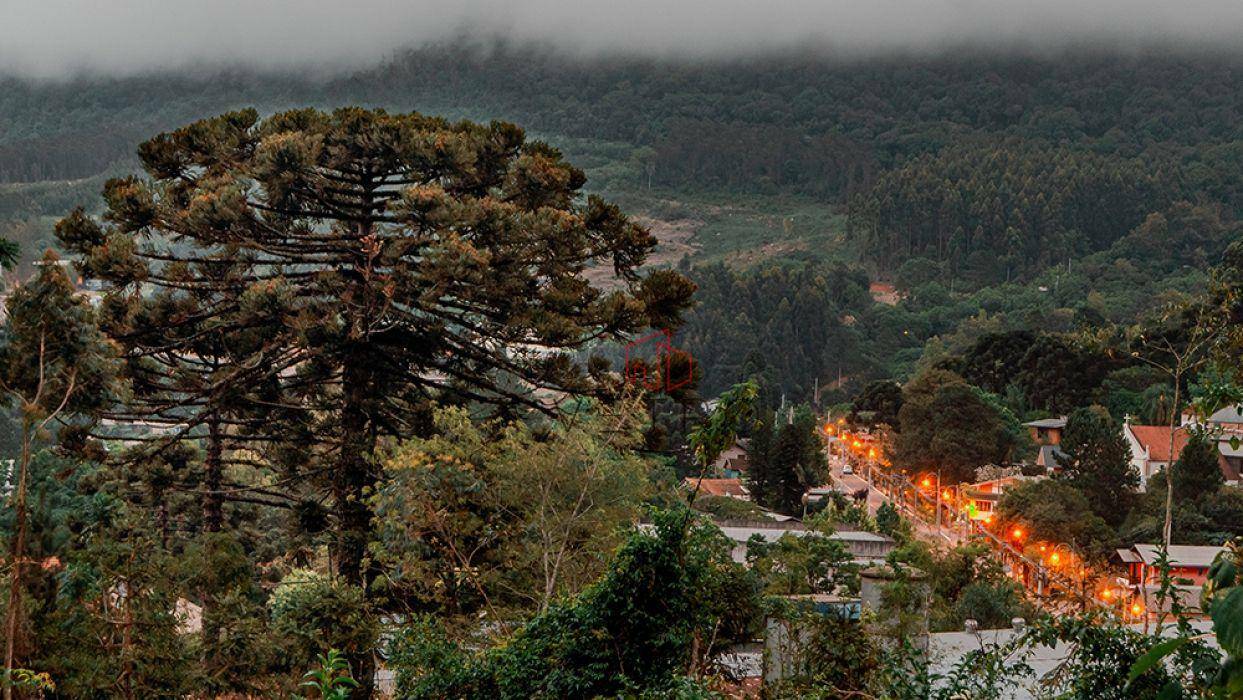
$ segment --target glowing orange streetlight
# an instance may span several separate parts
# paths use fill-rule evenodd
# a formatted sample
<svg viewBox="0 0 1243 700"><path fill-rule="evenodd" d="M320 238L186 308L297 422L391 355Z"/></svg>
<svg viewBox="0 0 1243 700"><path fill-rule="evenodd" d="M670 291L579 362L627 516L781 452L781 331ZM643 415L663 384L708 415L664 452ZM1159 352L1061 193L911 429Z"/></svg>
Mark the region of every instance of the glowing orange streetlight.
<svg viewBox="0 0 1243 700"><path fill-rule="evenodd" d="M1112 589L1104 589L1101 593L1101 598L1105 601L1111 601L1114 595Z"/></svg>
<svg viewBox="0 0 1243 700"><path fill-rule="evenodd" d="M1058 566L1060 564L1061 558L1059 553L1055 551L1050 555L1049 560L1050 565L1054 566Z"/></svg>
<svg viewBox="0 0 1243 700"><path fill-rule="evenodd" d="M1021 540L1025 537L1025 533L1020 527L1015 527L1011 532L1013 539L1017 540Z"/></svg>
<svg viewBox="0 0 1243 700"><path fill-rule="evenodd" d="M945 500L951 500L952 496L952 492L948 489L944 489L942 492L942 498Z"/></svg>
<svg viewBox="0 0 1243 700"><path fill-rule="evenodd" d="M874 448L870 448L867 454L868 458L873 459L876 457L876 451Z"/></svg>
<svg viewBox="0 0 1243 700"><path fill-rule="evenodd" d="M1132 615L1137 616L1141 614L1143 610L1141 605L1137 602L1132 604L1131 608L1130 608Z"/></svg>
<svg viewBox="0 0 1243 700"><path fill-rule="evenodd" d="M932 487L932 482L931 478L926 476L921 480L921 486L926 489Z"/></svg>

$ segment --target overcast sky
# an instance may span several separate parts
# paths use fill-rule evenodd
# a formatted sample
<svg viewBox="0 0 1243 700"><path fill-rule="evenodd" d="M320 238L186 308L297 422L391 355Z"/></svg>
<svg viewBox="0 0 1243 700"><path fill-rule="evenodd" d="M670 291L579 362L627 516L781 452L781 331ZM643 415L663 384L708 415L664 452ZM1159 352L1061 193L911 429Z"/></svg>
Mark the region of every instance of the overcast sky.
<svg viewBox="0 0 1243 700"><path fill-rule="evenodd" d="M1129 49L1153 44L1243 46L1243 0L789 0L332 0L0 0L0 71L48 78L85 70L108 74L125 74L153 69L225 63L284 68L310 65L351 67L375 61L397 49L468 32L550 41L574 50L701 56L810 45L846 52L919 51L960 44L1039 47L1100 42Z"/></svg>

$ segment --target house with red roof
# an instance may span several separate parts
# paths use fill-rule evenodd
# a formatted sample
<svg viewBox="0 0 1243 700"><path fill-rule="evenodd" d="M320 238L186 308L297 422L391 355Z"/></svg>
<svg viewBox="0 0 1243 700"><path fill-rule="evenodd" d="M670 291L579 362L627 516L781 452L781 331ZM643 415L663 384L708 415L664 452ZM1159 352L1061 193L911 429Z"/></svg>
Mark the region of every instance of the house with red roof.
<svg viewBox="0 0 1243 700"><path fill-rule="evenodd" d="M742 481L737 478L710 478L698 479L694 477L685 477L684 486L690 490L695 490L698 485L698 493L703 496L717 496L730 497L745 500L750 500L750 495Z"/></svg>
<svg viewBox="0 0 1243 700"><path fill-rule="evenodd" d="M1170 426L1136 425L1126 422L1123 427L1123 434L1131 450L1131 464L1140 477L1140 487L1143 491L1152 475L1168 466L1172 461L1176 461L1190 438L1188 428L1182 425L1174 430L1173 451L1171 454ZM1243 449L1232 448L1228 435L1218 438L1218 463L1226 483L1239 483L1240 469L1243 465Z"/></svg>

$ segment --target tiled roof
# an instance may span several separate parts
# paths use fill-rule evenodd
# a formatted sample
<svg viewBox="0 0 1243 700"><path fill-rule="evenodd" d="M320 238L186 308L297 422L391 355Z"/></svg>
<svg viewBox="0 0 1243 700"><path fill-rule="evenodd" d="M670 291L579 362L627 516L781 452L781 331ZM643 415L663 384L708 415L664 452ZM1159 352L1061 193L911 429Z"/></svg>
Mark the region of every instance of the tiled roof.
<svg viewBox="0 0 1243 700"><path fill-rule="evenodd" d="M747 491L740 480L736 478L704 478L699 486L700 494L708 496L726 496L743 499L750 498ZM697 479L689 477L685 479L685 483L688 488L695 489Z"/></svg>
<svg viewBox="0 0 1243 700"><path fill-rule="evenodd" d="M1127 426L1139 444L1147 449L1151 460L1159 462L1170 462L1170 426L1138 425L1132 425ZM1175 460L1189 440L1188 432L1182 428L1178 428L1175 434L1174 447Z"/></svg>

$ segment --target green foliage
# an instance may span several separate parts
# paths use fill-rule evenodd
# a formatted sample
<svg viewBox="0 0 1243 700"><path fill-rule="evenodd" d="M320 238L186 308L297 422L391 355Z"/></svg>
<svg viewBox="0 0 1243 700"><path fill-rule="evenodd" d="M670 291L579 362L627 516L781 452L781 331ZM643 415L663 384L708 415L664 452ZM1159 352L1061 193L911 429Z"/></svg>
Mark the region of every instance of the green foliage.
<svg viewBox="0 0 1243 700"><path fill-rule="evenodd" d="M95 523L79 547L61 553L63 570L55 572L54 582L41 578L53 572L41 572L30 584L33 595L44 595L35 622L37 652L30 663L56 680L58 692L68 697L159 697L184 696L200 686L199 660L190 638L182 633L178 602L185 588L178 561L129 516L110 523Z"/></svg>
<svg viewBox="0 0 1243 700"><path fill-rule="evenodd" d="M317 655L318 666L304 673L304 680L300 685L314 693L308 697L326 700L348 700L353 689L359 687L359 683L351 677L348 662L337 649L331 649L325 654Z"/></svg>
<svg viewBox="0 0 1243 700"><path fill-rule="evenodd" d="M874 425L879 424L896 427L902 402L902 390L899 383L888 380L877 380L867 385L854 399L851 405L851 422L862 422Z"/></svg>
<svg viewBox="0 0 1243 700"><path fill-rule="evenodd" d="M931 599L929 613L932 631L960 631L967 619L975 619L983 629L1006 628L1015 617L1030 619L1037 612L1025 598L1022 587L1007 576L988 548L981 544L968 544L946 549L934 548L918 540L903 545L891 554L891 560L914 566L928 575Z"/></svg>
<svg viewBox="0 0 1243 700"><path fill-rule="evenodd" d="M785 394L788 401L809 401L816 381L825 388L839 376L870 369L866 355L870 353L858 328L843 320L848 316L861 316L871 305L866 274L840 266L795 264L791 265L766 265L752 271L736 272L720 264L697 267L690 274L697 286L697 307L687 314L680 338L704 368L704 393L723 390L732 382L750 378L757 368L747 366L749 358L759 358L763 365L765 389Z"/></svg>
<svg viewBox="0 0 1243 700"><path fill-rule="evenodd" d="M221 326L275 332L228 358L229 366L253 370L229 374L232 387L274 384L280 410L271 411L283 465L325 461L307 481L332 507L336 566L353 585L365 588L373 575L364 562L373 533L366 499L378 476L375 453L381 437L426 433L432 401L470 400L502 408L532 405L537 388L577 395L612 388L598 366L589 374L569 354L601 339L622 340L646 327L675 327L694 287L668 268L638 271L657 241L613 205L594 195L579 197L586 177L555 149L506 122L480 124L344 107L330 113L304 108L262 117L252 108L201 120L144 142L138 149L146 177L115 178L105 185L106 214L102 225L78 210L57 225L60 242L82 257L81 270L110 284L109 305L123 334L144 284L173 300L194 300L191 315ZM605 260L624 283L605 293L582 275L586 267ZM220 277L193 274L201 258L218 262ZM556 349L557 353L509 352L519 344Z"/></svg>
<svg viewBox="0 0 1243 700"><path fill-rule="evenodd" d="M528 622L503 644L476 654L459 651L426 621L404 630L391 661L398 673L398 692L404 697L585 697L669 688L694 659L691 655L694 638L705 645L726 615L739 616L741 600L721 593L743 574L729 559L729 545L713 527L693 524L691 512L682 508L656 514L654 534L634 532L618 553L601 579L575 598L557 602ZM757 600L751 595L750 609L755 612Z"/></svg>
<svg viewBox="0 0 1243 700"><path fill-rule="evenodd" d="M1067 412L1084 405L1097 393L1106 376L1118 364L1103 351L1062 336L1022 329L1012 331L988 333L980 337L963 355L961 359L950 364L969 382L989 392L1001 394L1013 386L1022 392L1025 407L1031 410Z"/></svg>
<svg viewBox="0 0 1243 700"><path fill-rule="evenodd" d="M1052 691L1071 698L1100 698L1108 700L1156 700L1202 697L1194 690L1205 681L1202 663L1212 653L1201 644L1190 645L1183 650L1182 662L1176 668L1157 668L1134 682L1128 683L1131 667L1143 657L1152 639L1141 632L1129 629L1101 617L1056 617L1033 626L1029 642L1034 645L1052 646L1058 642L1071 643L1069 657L1046 684Z"/></svg>
<svg viewBox="0 0 1243 700"><path fill-rule="evenodd" d="M688 444L701 470L706 468L726 449L735 443L738 433L752 414L759 389L755 382L749 380L735 385L719 396L717 405L707 418L688 435Z"/></svg>
<svg viewBox="0 0 1243 700"><path fill-rule="evenodd" d="M1063 469L1059 476L1076 488L1086 497L1093 512L1112 526L1120 525L1132 503L1139 484L1139 476L1130 464L1131 452L1119 426L1102 407L1094 406L1075 410L1070 414L1060 446L1066 457L1060 461Z"/></svg>
<svg viewBox="0 0 1243 700"><path fill-rule="evenodd" d="M881 665L882 651L876 640L866 632L859 621L847 619L832 611L825 613L812 610L791 610L781 617L781 623L788 626L792 639L782 665L787 674L781 681L764 686L765 697L830 700L865 692L877 686L877 676Z"/></svg>
<svg viewBox="0 0 1243 700"><path fill-rule="evenodd" d="M932 154L915 157L877 178L875 186L851 204L853 229L865 232L864 249L878 264L887 264L903 255L927 257L947 265L949 276L992 282L1007 280L1075 256L1107 248L1141 223L1153 206L1162 206L1166 191L1143 161L1061 148L1034 147L1019 141L987 141L951 146Z"/></svg>
<svg viewBox="0 0 1243 700"><path fill-rule="evenodd" d="M909 381L903 390L903 403L899 415L899 432L895 440L895 463L915 472L941 469L943 483L973 482L976 468L984 465L1004 463L1017 447L1018 433L1014 417L1003 412L997 404L954 373L943 370L930 370Z"/></svg>
<svg viewBox="0 0 1243 700"><path fill-rule="evenodd" d="M382 582L387 598L417 609L433 610L445 615L508 614L545 608L556 598L578 592L602 572L602 559L620 543L620 530L634 520L647 491L649 465L633 451L642 444L642 414L636 404L611 406L592 405L537 429L523 423L475 422L464 408L443 408L433 414L438 437L411 440L391 450L384 460L385 474L370 501L376 516L377 541L370 552L384 574Z"/></svg>
<svg viewBox="0 0 1243 700"><path fill-rule="evenodd" d="M289 664L295 668L308 666L321 654L334 648L350 656L370 652L378 636L377 622L363 592L358 588L338 579L308 570L297 569L287 574L273 591L268 606L274 632L279 636Z"/></svg>
<svg viewBox="0 0 1243 700"><path fill-rule="evenodd" d="M756 534L747 544L746 560L749 567L764 584L766 593L772 595L796 595L822 593L833 593L840 587L849 589L858 587L857 569L847 548L840 542L829 538L833 532L830 524L818 518L809 530L800 537L787 532L771 544Z"/></svg>
<svg viewBox="0 0 1243 700"><path fill-rule="evenodd" d="M1079 550L1088 554L1090 558L1103 558L1114 544L1117 536L1101 518L1093 512L1086 496L1070 484L1054 479L1043 479L1024 482L1005 491L998 505L998 515L1006 523L1022 523L1033 539L1057 543L1072 544Z"/></svg>
<svg viewBox="0 0 1243 700"><path fill-rule="evenodd" d="M1204 499L1218 492L1225 483L1219 464L1220 457L1216 440L1211 436L1194 435L1185 445L1172 469L1174 493L1175 498L1181 501L1191 503L1202 503Z"/></svg>
<svg viewBox="0 0 1243 700"><path fill-rule="evenodd" d="M1183 686L1199 690L1202 697L1233 699L1243 695L1243 615L1243 538L1236 538L1217 557L1210 568L1202 596L1204 610L1210 614L1213 626L1212 633L1224 654L1224 658L1214 651L1206 651L1198 637L1191 636L1191 631L1180 622L1176 636L1153 645L1129 666L1128 690L1158 681L1172 668L1182 675Z"/></svg>
<svg viewBox="0 0 1243 700"><path fill-rule="evenodd" d="M905 519L891 502L885 501L877 510L875 520L879 533L892 538L901 545L908 543L913 536L913 530L909 521Z"/></svg>
<svg viewBox="0 0 1243 700"><path fill-rule="evenodd" d="M1217 545L1243 534L1243 493L1231 488L1221 488L1217 491L1204 493L1197 499L1175 498L1173 505L1173 543L1180 544ZM1135 542L1160 540L1164 521L1166 476L1163 469L1149 479L1147 488L1120 529L1122 540ZM1215 456L1211 464L1216 468L1217 464Z"/></svg>
<svg viewBox="0 0 1243 700"><path fill-rule="evenodd" d="M774 439L767 415L763 416L756 426L748 452L751 460L748 476L752 497L763 506L788 514L801 513L804 506L802 499L807 489L828 482L828 470L818 420L808 407L799 407L791 420L781 420L783 416L777 416L778 425Z"/></svg>

